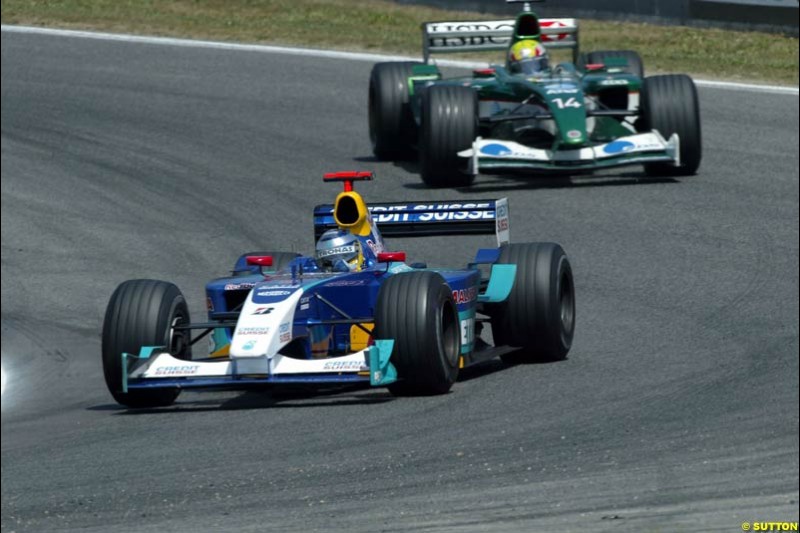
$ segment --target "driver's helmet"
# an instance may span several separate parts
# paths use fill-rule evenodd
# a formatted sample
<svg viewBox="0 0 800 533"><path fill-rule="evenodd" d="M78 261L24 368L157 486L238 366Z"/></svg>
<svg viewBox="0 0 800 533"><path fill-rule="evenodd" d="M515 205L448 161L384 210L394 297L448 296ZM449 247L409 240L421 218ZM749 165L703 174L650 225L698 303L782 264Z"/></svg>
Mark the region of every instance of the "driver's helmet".
<svg viewBox="0 0 800 533"><path fill-rule="evenodd" d="M322 234L316 245L315 259L320 270L338 272L360 271L364 260L360 241L358 237L346 230L332 229Z"/></svg>
<svg viewBox="0 0 800 533"><path fill-rule="evenodd" d="M509 69L512 73L533 74L539 73L549 68L549 59L548 54L544 46L536 40L531 39L519 40L509 49L508 64Z"/></svg>

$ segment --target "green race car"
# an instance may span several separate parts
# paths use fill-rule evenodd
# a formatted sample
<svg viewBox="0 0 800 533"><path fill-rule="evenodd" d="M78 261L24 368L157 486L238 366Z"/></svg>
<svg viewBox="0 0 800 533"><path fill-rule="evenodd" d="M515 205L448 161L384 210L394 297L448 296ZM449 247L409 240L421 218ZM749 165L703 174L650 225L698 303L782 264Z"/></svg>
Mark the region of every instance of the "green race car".
<svg viewBox="0 0 800 533"><path fill-rule="evenodd" d="M383 160L403 159L418 151L422 181L433 187L469 186L478 173L522 173L532 176L557 173L576 174L604 168L643 164L647 176L680 176L696 174L702 156L698 93L690 76L675 74L644 77L643 63L637 52L626 50L579 53L578 26L576 19L541 19L526 6L514 20L423 23L424 62L383 62L373 66L369 87L369 129L374 155ZM438 66L430 63L432 53L507 50L506 64L475 69L470 76L444 79ZM551 63L548 49L572 48L572 62Z"/></svg>

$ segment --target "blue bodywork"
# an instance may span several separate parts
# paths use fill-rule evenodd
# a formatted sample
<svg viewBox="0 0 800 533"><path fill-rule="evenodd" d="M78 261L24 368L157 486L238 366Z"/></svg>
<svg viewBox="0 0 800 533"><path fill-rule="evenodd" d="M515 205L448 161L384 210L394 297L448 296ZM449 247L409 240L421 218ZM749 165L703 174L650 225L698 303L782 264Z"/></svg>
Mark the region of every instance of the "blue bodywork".
<svg viewBox="0 0 800 533"><path fill-rule="evenodd" d="M503 302L508 297L514 282L516 266L495 264L501 255L499 245L508 234L508 209L506 200L432 203L379 204L367 207L355 193L346 193L344 202L356 198L346 208L363 210L353 226L361 224L361 233L354 232L361 241L363 253L362 269L354 272L322 272L313 257L298 256L277 270L249 264L244 256L236 262L232 275L211 280L206 286L208 322L189 325L189 329L206 330L195 338L209 336L211 357L183 362L173 359L165 374L143 375L134 363L129 370L127 360L139 359L139 366L151 363L156 347L143 347L139 354L123 354L124 390L166 387L239 387L245 385L271 383L368 383L374 386L388 385L399 378L391 361L394 339L373 339L371 335L379 292L384 282L392 276L416 270L431 270L441 275L451 290L461 328L460 367L498 355L502 347L494 347L479 339L478 313L484 304ZM380 256L385 250L381 233L392 236L497 233L498 248L478 249L474 261L462 268L416 268L392 257ZM314 230L317 237L327 229L340 226L348 213L335 213L332 205L321 205L314 210ZM242 330L254 325L272 330L271 349L247 352L246 335ZM279 356L285 359L309 361L330 366L322 370L273 371L272 358ZM226 371L192 372L206 363L227 365ZM260 324L254 316L273 312ZM363 353L363 367L355 359ZM247 366L260 359L262 366ZM482 276L482 271L490 271L489 277Z"/></svg>

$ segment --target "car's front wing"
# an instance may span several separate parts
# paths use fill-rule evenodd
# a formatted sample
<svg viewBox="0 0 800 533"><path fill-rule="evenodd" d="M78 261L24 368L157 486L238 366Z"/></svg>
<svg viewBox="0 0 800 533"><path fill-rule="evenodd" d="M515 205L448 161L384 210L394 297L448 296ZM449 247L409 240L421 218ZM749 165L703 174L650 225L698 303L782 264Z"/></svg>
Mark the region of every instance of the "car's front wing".
<svg viewBox="0 0 800 533"><path fill-rule="evenodd" d="M642 133L619 138L611 142L595 146L569 150L549 150L533 148L512 141L477 138L471 148L458 153L460 157L470 158L470 172L476 174L486 171L496 171L522 169L552 171L591 170L646 163L665 162L680 165L679 135L673 134L668 141L655 130L649 133Z"/></svg>
<svg viewBox="0 0 800 533"><path fill-rule="evenodd" d="M339 383L368 382L374 386L382 386L390 384L397 380L397 371L389 361L394 345L394 340L376 340L373 345L361 351L343 356L323 359L298 359L279 354L261 357L235 358L219 361L177 359L169 353L159 351L162 347L143 347L138 354L122 353L122 393L132 389L176 387L183 388L202 388L217 387L234 388L245 385L279 383Z"/></svg>

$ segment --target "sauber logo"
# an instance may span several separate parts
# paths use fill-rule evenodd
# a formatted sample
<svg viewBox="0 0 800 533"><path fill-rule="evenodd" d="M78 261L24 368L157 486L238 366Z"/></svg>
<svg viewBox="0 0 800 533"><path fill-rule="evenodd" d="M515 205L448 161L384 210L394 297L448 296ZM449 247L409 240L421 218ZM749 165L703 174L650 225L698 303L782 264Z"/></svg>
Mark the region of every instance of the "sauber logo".
<svg viewBox="0 0 800 533"><path fill-rule="evenodd" d="M259 307L251 314L256 315L266 315L271 313L274 309L274 307Z"/></svg>

